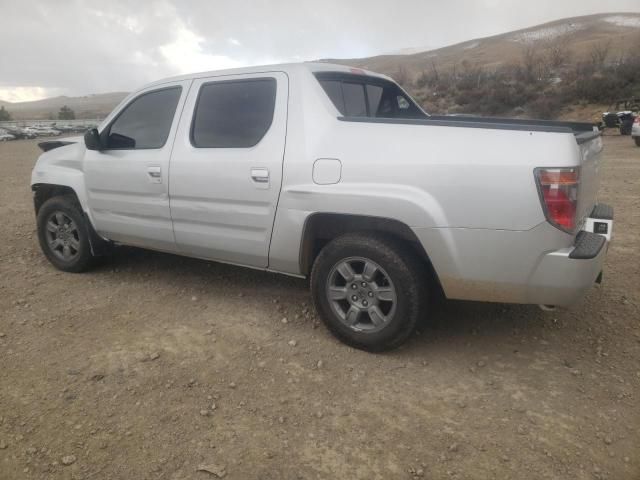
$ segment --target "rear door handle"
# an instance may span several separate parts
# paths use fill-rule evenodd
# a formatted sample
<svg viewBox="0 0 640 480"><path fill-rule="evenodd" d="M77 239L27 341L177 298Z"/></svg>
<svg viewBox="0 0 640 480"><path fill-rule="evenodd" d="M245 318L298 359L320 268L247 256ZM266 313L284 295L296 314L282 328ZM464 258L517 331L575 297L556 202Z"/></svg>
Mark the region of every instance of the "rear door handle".
<svg viewBox="0 0 640 480"><path fill-rule="evenodd" d="M251 168L251 173L250 171L252 181L258 184L260 184L260 188L268 188L270 176L269 177L269 172L267 168L257 167L253 167L255 168Z"/></svg>
<svg viewBox="0 0 640 480"><path fill-rule="evenodd" d="M151 165L147 167L147 172L149 177L149 181L152 183L158 183L158 184L162 183L162 175L161 166L155 165Z"/></svg>

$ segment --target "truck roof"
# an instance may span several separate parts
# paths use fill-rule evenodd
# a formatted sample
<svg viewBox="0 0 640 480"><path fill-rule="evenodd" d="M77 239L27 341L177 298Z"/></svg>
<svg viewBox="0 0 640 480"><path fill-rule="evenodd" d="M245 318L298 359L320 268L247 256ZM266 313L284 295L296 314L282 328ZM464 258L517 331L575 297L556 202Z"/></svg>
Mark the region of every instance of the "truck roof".
<svg viewBox="0 0 640 480"><path fill-rule="evenodd" d="M288 73L294 73L301 70L306 70L312 72L321 72L325 71L351 73L363 75L367 75L390 80L390 78L384 75L359 68L325 62L300 62L296 63L289 63L255 66L191 73L161 79L146 85L142 88L146 88L170 82L184 80L213 76L246 74L278 71Z"/></svg>

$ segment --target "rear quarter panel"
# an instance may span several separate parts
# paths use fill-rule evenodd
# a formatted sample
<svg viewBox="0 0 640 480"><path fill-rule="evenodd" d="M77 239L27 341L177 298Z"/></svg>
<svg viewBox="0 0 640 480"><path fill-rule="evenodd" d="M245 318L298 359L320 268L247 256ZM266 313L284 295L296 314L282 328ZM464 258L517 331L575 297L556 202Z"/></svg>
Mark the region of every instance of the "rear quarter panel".
<svg viewBox="0 0 640 480"><path fill-rule="evenodd" d="M325 212L368 215L396 219L415 229L462 229L499 230L521 232L530 230L545 221L534 178L534 168L544 166L575 166L580 164L580 151L572 134L442 126L347 122L336 120L334 108L327 99L307 93L298 85L300 92L291 92L290 121L284 167L284 178L270 255L271 268L297 273L299 244L305 219L312 213ZM338 158L342 165L341 182L331 185L315 185L312 178L312 164L318 158ZM558 230L557 247L567 246L572 238Z"/></svg>

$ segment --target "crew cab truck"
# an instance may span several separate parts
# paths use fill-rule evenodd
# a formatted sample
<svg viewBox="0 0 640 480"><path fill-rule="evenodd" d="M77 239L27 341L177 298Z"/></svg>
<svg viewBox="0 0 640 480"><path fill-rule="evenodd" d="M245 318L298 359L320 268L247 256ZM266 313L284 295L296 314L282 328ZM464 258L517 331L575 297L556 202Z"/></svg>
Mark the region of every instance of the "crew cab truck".
<svg viewBox="0 0 640 480"><path fill-rule="evenodd" d="M159 81L131 94L98 126L79 138L58 139L40 144L44 151L33 169L32 182L40 246L54 267L70 272L84 271L113 244L129 245L309 278L317 313L339 340L373 352L397 347L410 336L420 318L427 314L429 296L440 291L451 299L563 306L576 302L600 279L612 228L612 208L596 202L600 170L598 162L603 147L599 132L590 124L427 115L391 78L367 71L322 62L249 68L187 75Z"/></svg>

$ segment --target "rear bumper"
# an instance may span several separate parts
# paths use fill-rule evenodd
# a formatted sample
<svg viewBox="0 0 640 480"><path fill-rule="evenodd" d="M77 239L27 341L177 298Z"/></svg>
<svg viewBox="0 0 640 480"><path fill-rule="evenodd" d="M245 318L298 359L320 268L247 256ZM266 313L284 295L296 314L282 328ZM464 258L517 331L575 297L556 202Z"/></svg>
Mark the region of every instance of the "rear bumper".
<svg viewBox="0 0 640 480"><path fill-rule="evenodd" d="M581 299L601 276L612 232L613 220L613 208L604 204L596 205L585 224L585 230L580 231L576 237L574 246L544 255L531 277L527 291L528 303L562 306L568 306Z"/></svg>
<svg viewBox="0 0 640 480"><path fill-rule="evenodd" d="M607 251L608 243L605 237L591 232L580 232L581 242L574 247L552 252L544 255L528 282L527 291L527 303L561 306L569 306L582 298L594 284L602 272Z"/></svg>
<svg viewBox="0 0 640 480"><path fill-rule="evenodd" d="M428 253L446 296L451 299L512 303L568 306L580 300L594 284L602 272L612 230L613 212L610 207L602 205L596 207L585 223L582 231L574 238L545 222L529 231L514 231L459 229L413 229Z"/></svg>

